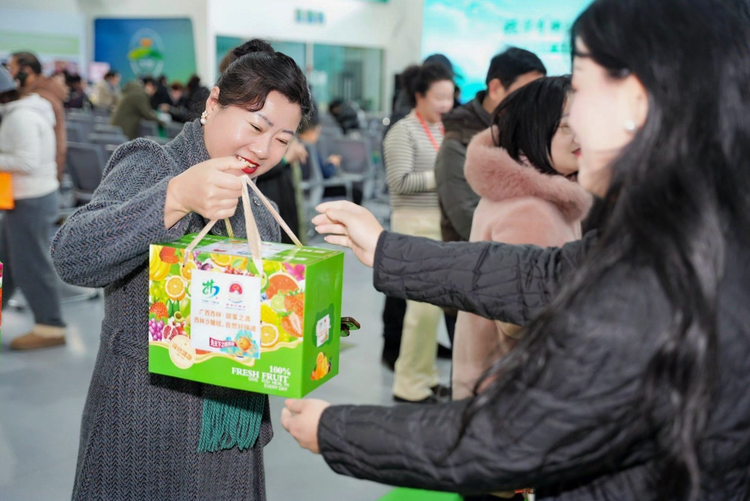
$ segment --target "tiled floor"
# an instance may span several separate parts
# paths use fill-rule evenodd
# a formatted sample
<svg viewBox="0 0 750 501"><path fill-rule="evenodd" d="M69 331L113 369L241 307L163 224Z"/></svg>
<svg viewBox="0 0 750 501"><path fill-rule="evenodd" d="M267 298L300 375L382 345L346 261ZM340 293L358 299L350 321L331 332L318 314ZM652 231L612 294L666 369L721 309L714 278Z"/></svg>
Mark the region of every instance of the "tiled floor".
<svg viewBox="0 0 750 501"><path fill-rule="evenodd" d="M75 467L81 413L98 347L100 321L103 317L102 299L65 305L64 314L70 328L67 346L26 353L9 351L8 344L12 338L25 332L32 324L29 312L10 309L3 312L2 341L0 348L0 501L53 501L70 499ZM382 296L373 289L371 271L360 264L350 252L346 254L343 312L358 319L364 328L346 340L352 346L343 353L340 375L311 395L334 403L391 404L392 373L380 365ZM321 458L300 449L278 423L283 399L272 397L271 406L276 436L266 449L266 470L268 498L272 501L373 501L392 491L390 487L340 476L332 472ZM442 362L439 367L446 383L449 364ZM441 326L440 340L448 341ZM294 471L293 482L288 476Z"/></svg>

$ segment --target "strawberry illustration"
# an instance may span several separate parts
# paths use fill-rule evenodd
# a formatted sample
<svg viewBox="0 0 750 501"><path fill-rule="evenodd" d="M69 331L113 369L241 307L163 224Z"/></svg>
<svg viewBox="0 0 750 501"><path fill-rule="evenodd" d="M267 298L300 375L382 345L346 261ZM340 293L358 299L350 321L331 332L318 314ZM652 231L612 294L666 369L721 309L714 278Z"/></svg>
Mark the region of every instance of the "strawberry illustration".
<svg viewBox="0 0 750 501"><path fill-rule="evenodd" d="M284 304L286 311L296 313L301 319L304 315L304 308L305 296L304 292L300 292L300 293L288 295L284 297Z"/></svg>
<svg viewBox="0 0 750 501"><path fill-rule="evenodd" d="M156 318L166 318L169 316L167 307L164 303L160 302L154 302L149 309L149 313L154 313Z"/></svg>
<svg viewBox="0 0 750 501"><path fill-rule="evenodd" d="M281 324L282 328L290 335L299 338L303 336L303 327L301 317L296 313L292 313L282 319Z"/></svg>
<svg viewBox="0 0 750 501"><path fill-rule="evenodd" d="M159 254L160 259L164 262L170 264L175 264L179 263L180 259L176 254L177 249L170 247L163 247Z"/></svg>

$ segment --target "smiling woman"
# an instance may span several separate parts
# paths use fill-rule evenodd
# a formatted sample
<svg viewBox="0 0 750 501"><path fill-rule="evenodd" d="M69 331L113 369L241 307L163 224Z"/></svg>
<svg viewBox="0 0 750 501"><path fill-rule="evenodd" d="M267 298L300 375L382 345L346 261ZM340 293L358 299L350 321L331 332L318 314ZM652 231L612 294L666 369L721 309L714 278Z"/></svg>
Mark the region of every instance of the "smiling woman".
<svg viewBox="0 0 750 501"><path fill-rule="evenodd" d="M241 184L235 177L245 173L254 178L268 171L280 162L302 119L308 116L312 109L311 97L302 71L290 57L274 51L266 42L255 40L241 46L243 55L234 60L224 71L210 94L200 120L204 128L203 137L206 149L211 159L231 159L223 164L236 166L217 176L213 167L197 165L174 179L170 184L166 201L165 224L168 228L190 211L198 212L210 219L222 219L234 213ZM206 197L195 196L212 184L215 175L217 192L209 190Z"/></svg>
<svg viewBox="0 0 750 501"><path fill-rule="evenodd" d="M477 494L534 486L538 498L554 500L750 500L750 372L746 369L750 350L750 169L750 92L750 8L741 0L595 0L575 22L574 96L568 119L580 148L579 181L586 190L602 196L607 213L599 233L557 249L483 242L443 244L385 232L366 209L338 201L322 205L314 222L329 242L350 247L362 261L374 266L374 286L390 295L461 309L489 318L527 326L519 344L481 377L479 395L446 405L393 407L331 406L320 400L289 400L281 421L302 446L321 454L338 473L395 485Z"/></svg>
<svg viewBox="0 0 750 501"><path fill-rule="evenodd" d="M202 119L187 123L178 138L164 146L141 138L123 145L113 154L91 203L71 216L55 237L51 254L61 277L69 283L105 288L105 315L99 352L82 421L80 446L73 499L180 499L265 500L263 449L272 435L266 396L149 374L147 357L148 315L146 309L132 306L147 302L149 245L154 242L167 242L202 229L208 220L229 218L238 237L244 237L243 208L238 206L244 168L256 176L278 164L302 119L310 112L311 102L306 80L294 61L259 40L248 43L248 50L227 69L210 93ZM279 241L279 227L261 203L250 204L263 241ZM128 465L124 475L121 465Z"/></svg>

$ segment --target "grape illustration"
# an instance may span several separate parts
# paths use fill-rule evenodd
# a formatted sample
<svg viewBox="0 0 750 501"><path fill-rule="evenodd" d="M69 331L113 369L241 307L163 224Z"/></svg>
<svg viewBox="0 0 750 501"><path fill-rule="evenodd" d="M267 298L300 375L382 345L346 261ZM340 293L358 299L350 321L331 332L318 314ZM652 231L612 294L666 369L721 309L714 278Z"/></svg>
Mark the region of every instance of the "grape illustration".
<svg viewBox="0 0 750 501"><path fill-rule="evenodd" d="M164 324L156 319L149 319L149 333L153 341L161 341L163 338L163 332Z"/></svg>

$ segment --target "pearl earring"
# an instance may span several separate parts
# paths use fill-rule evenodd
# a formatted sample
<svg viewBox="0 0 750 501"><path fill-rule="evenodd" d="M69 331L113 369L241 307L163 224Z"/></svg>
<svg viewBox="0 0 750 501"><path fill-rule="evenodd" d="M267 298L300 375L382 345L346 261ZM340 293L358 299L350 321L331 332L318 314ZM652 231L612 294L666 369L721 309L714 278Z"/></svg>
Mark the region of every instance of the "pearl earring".
<svg viewBox="0 0 750 501"><path fill-rule="evenodd" d="M636 130L636 126L635 122L631 119L629 119L624 122L624 126L625 130L633 134Z"/></svg>
<svg viewBox="0 0 750 501"><path fill-rule="evenodd" d="M202 125L206 125L207 121L207 115L208 117L207 111L204 110L201 115L200 122Z"/></svg>

